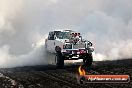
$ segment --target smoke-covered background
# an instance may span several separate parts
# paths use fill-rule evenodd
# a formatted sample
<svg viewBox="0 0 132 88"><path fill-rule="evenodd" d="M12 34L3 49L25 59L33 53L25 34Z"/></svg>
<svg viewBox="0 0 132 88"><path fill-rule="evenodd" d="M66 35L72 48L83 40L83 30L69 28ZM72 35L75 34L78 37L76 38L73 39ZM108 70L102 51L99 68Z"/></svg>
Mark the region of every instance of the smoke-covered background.
<svg viewBox="0 0 132 88"><path fill-rule="evenodd" d="M51 30L60 28L58 29L68 28L73 29L73 30L81 32L85 38L93 42L96 52L96 54L94 60L114 60L118 59L131 58L132 56L132 20L132 0L76 0L23 0L0 0L0 67L10 67L30 65L35 65L44 64L48 63L47 58L45 58L44 41L48 32Z"/></svg>

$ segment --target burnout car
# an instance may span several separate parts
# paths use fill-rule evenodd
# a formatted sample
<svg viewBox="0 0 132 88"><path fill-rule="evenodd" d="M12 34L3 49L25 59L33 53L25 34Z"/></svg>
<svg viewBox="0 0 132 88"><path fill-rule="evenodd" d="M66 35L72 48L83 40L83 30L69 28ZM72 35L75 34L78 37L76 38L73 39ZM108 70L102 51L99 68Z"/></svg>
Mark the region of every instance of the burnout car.
<svg viewBox="0 0 132 88"><path fill-rule="evenodd" d="M45 47L47 51L51 53L55 53L56 54L55 57L56 66L59 67L63 67L64 65L64 60L74 60L83 59L83 62L85 66L91 66L93 61L93 57L92 53L94 50L94 49L91 42L83 39L80 33L78 32L77 32L70 30L65 30L61 31L53 31L49 32L48 38L45 41Z"/></svg>

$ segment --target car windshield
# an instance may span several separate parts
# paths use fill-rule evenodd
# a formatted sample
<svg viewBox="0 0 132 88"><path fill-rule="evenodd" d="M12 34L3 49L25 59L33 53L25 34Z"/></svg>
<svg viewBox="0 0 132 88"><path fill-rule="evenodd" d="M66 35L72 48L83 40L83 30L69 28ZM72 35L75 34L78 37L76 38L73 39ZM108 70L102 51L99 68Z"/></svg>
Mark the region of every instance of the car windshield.
<svg viewBox="0 0 132 88"><path fill-rule="evenodd" d="M58 32L57 34L56 32L56 37L60 39L69 39L70 37L70 32Z"/></svg>

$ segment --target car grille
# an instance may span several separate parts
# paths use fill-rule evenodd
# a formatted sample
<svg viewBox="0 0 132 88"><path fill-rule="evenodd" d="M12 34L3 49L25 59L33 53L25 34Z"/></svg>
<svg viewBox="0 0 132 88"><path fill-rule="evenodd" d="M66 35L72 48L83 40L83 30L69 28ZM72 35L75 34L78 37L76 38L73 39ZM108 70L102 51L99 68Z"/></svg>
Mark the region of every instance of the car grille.
<svg viewBox="0 0 132 88"><path fill-rule="evenodd" d="M63 49L72 49L72 44L65 44L64 46L63 44Z"/></svg>
<svg viewBox="0 0 132 88"><path fill-rule="evenodd" d="M73 45L73 49L84 48L85 48L85 44L75 44L77 45Z"/></svg>

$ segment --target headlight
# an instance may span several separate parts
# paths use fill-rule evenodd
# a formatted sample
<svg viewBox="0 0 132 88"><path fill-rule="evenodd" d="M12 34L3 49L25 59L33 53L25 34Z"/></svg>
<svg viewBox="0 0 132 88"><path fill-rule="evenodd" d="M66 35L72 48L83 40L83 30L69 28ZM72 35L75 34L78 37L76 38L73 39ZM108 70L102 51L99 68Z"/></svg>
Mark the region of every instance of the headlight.
<svg viewBox="0 0 132 88"><path fill-rule="evenodd" d="M63 44L63 49L72 49L72 44L65 44L64 46Z"/></svg>

